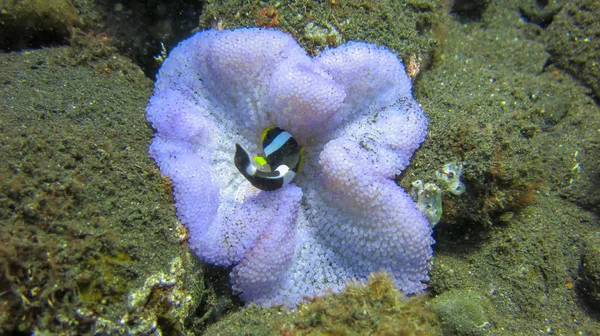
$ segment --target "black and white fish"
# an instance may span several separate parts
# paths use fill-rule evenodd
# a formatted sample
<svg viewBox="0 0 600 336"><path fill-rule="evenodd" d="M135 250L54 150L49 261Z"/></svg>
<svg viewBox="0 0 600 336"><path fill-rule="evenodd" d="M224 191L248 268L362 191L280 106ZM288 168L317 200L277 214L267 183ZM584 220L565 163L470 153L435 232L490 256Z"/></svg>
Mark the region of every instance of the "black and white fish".
<svg viewBox="0 0 600 336"><path fill-rule="evenodd" d="M267 191L278 189L290 183L301 170L304 157L303 149L292 135L286 131L274 126L265 129L262 133L262 138L263 156L255 156L252 160L246 150L236 143L236 150L234 158L235 165L242 175L256 188Z"/></svg>

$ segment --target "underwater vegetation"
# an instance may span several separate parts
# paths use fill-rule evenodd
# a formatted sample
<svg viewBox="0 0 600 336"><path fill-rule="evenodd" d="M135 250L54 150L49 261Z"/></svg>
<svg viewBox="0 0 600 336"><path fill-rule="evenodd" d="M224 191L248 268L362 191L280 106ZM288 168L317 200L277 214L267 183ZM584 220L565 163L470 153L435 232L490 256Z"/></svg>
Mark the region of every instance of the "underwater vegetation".
<svg viewBox="0 0 600 336"><path fill-rule="evenodd" d="M600 8L597 1L589 0L578 0L552 3L542 10L531 10L526 12L535 23L548 30L542 36L546 39L551 57L550 61L580 80L591 89L596 102L600 101L600 84L598 80L600 76L600 70L597 65L600 61L600 57L596 38L600 32L600 24L597 19L600 15Z"/></svg>
<svg viewBox="0 0 600 336"><path fill-rule="evenodd" d="M58 44L65 43L69 39L70 31L78 22L78 14L71 0L30 0L16 1L4 0L0 2L0 50L16 50L40 47L44 45Z"/></svg>
<svg viewBox="0 0 600 336"><path fill-rule="evenodd" d="M307 0L290 2L270 1L247 2L242 0L228 0L217 3L209 3L205 6L200 19L202 26L217 29L232 29L240 27L268 27L277 29L291 34L310 55L315 56L326 47L335 47L347 41L364 41L383 45L399 55L400 59L407 60L411 57L426 60L438 41L431 34L432 27L440 23L442 3L434 0L398 1L370 1L356 0L315 2Z"/></svg>
<svg viewBox="0 0 600 336"><path fill-rule="evenodd" d="M65 322L78 331L78 325L86 325L84 312L76 319L74 307L88 307L99 304L112 305L120 301L134 275L128 269L135 259L115 244L116 236L113 230L107 229L105 211L92 191L100 181L88 172L106 169L111 160L104 152L81 147L75 125L55 121L62 113L62 108L55 105L55 109L27 114L5 112L2 133L1 199L2 213L0 260L2 268L0 278L2 314L0 318L3 329L25 332L34 328L53 330ZM4 59L3 64L3 77L15 81L13 67ZM37 92L40 104L53 104L44 98L45 92ZM40 57L35 67L46 67L45 61ZM15 80L27 82L24 75ZM21 90L17 85L12 94Z"/></svg>
<svg viewBox="0 0 600 336"><path fill-rule="evenodd" d="M150 225L175 214L162 186L163 180L146 153L150 132L142 115L150 86L137 67L129 64L127 68L138 71L118 72L117 79L111 74L101 74L91 67L71 67L68 51L64 48L50 48L24 54L2 54L0 60L0 76L4 79L0 93L3 102L0 155L3 160L0 173L0 333L29 335L33 332L86 334L105 333L125 333L124 329L145 332L159 327L164 330L184 330L183 322L199 302L199 289L203 288L203 280L197 263L187 251L171 227L172 221L165 222L164 229L149 230ZM115 100L129 107L123 109L115 107ZM145 246L155 246L161 253L149 251ZM120 141L123 137L133 140L124 145ZM205 299L209 300L210 293L204 291ZM108 90L119 87L118 93ZM207 309L211 309L211 302L206 302ZM129 115L123 111L137 111ZM155 278L165 280L152 283Z"/></svg>
<svg viewBox="0 0 600 336"><path fill-rule="evenodd" d="M285 324L282 328L282 335L313 335L317 334L326 335L366 335L370 334L379 335L441 335L439 319L426 302L425 296L413 296L409 299L396 289L392 280L386 273L377 273L371 275L365 284L356 282L348 285L344 291L338 294L324 297L311 299L308 304L300 307L297 313L293 315L292 321Z"/></svg>
<svg viewBox="0 0 600 336"><path fill-rule="evenodd" d="M240 335L248 333L266 335L404 335L443 335L440 321L424 295L418 295L408 298L396 289L393 280L388 274L382 272L371 275L366 283L353 282L348 284L342 292L326 296L309 298L307 303L298 306L298 310L280 312L259 307L252 304L241 311L231 314L208 328L205 335Z"/></svg>
<svg viewBox="0 0 600 336"><path fill-rule="evenodd" d="M587 270L595 268L595 263L582 264L596 244L585 238L598 232L597 162L600 155L598 132L600 121L597 104L589 95L591 91L553 63L547 46L548 30L523 18L520 8L525 2L498 3L492 0L477 20L456 14L456 20L448 20L447 32L429 70L421 74L415 84L415 96L428 114L430 125L429 138L415 154L414 162L404 174L415 177L401 181L405 186L416 178L425 182L437 180L435 171L441 171L449 161L463 164L462 181L467 189L461 195L443 194L444 215L434 230L436 241L430 286L432 293L442 298L463 296L467 293L488 298L492 309L478 325L490 322L478 332L507 334L538 330L556 333L571 334L580 332L593 334L598 328L597 309L587 303L594 283ZM531 0L530 4L538 13L551 8L555 2L544 5ZM553 20L548 27L559 23Z"/></svg>

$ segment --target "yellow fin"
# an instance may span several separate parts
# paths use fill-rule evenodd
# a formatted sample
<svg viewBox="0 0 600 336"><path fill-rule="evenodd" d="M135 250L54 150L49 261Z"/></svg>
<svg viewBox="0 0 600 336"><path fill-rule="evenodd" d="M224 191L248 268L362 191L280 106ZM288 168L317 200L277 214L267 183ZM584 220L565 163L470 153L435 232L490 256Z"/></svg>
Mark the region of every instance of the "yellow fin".
<svg viewBox="0 0 600 336"><path fill-rule="evenodd" d="M301 173L304 162L304 147L301 147L300 149L299 156L300 160L296 174L297 174Z"/></svg>
<svg viewBox="0 0 600 336"><path fill-rule="evenodd" d="M261 141L265 141L264 140L268 131L274 128L275 128L275 126L271 126L266 128L262 131L261 137Z"/></svg>
<svg viewBox="0 0 600 336"><path fill-rule="evenodd" d="M255 162L256 162L261 166L263 166L268 163L267 162L265 158L261 156L254 156L253 158Z"/></svg>

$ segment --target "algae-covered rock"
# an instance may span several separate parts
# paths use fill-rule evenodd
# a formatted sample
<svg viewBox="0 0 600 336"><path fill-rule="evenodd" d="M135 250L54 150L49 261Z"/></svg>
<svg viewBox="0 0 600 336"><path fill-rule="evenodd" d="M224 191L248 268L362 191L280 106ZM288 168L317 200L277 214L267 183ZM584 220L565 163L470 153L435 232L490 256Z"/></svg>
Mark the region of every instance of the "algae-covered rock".
<svg viewBox="0 0 600 336"><path fill-rule="evenodd" d="M579 79L593 90L593 94L597 100L600 99L600 58L600 46L598 42L598 37L600 33L600 7L596 0L579 0L565 2L564 6L560 12L555 16L545 32L549 52L552 56L551 61L556 63L560 67L567 70L575 77Z"/></svg>
<svg viewBox="0 0 600 336"><path fill-rule="evenodd" d="M520 1L519 8L522 14L524 19L539 26L544 28L548 26L553 21L554 17L562 8L562 4L557 0L550 0L543 3L539 1L533 0L526 0L524 1Z"/></svg>
<svg viewBox="0 0 600 336"><path fill-rule="evenodd" d="M289 322L284 325L282 330L296 335L440 335L437 317L426 305L424 296L414 296L408 299L394 287L393 281L387 273L372 274L366 284L355 283L350 285L341 293L313 299L309 305L299 307L298 311Z"/></svg>
<svg viewBox="0 0 600 336"><path fill-rule="evenodd" d="M196 309L202 297L207 302L202 267L187 249L184 229L179 231L166 180L162 178L146 153L152 133L144 118L144 108L151 90L151 83L136 66L130 64L130 70L101 75L88 66L72 67L66 48L46 48L20 53L0 54L0 102L0 129L2 133L0 151L0 275L0 334L136 334L147 334L160 331L166 334L196 334L190 324L202 316L202 309Z"/></svg>
<svg viewBox="0 0 600 336"><path fill-rule="evenodd" d="M415 296L408 299L394 287L393 281L387 273L379 273L371 276L367 284L352 283L348 285L344 292L313 298L309 304L298 306L296 311L281 311L275 308L269 309L252 305L227 317L208 328L205 335L392 335L442 335L437 316L429 308L424 296Z"/></svg>
<svg viewBox="0 0 600 336"><path fill-rule="evenodd" d="M285 316L276 309L271 309L260 307L252 304L242 310L229 315L209 327L204 334L206 336L212 336L229 335L233 336L240 335L271 335L276 334L277 329L276 324Z"/></svg>
<svg viewBox="0 0 600 336"><path fill-rule="evenodd" d="M592 232L584 238L585 244L582 255L581 272L582 281L580 289L584 299L586 301L596 310L600 311L600 232Z"/></svg>
<svg viewBox="0 0 600 336"><path fill-rule="evenodd" d="M488 327L491 326L493 315L492 307L488 298L482 293L476 291L464 290L451 290L438 295L432 302L432 310L436 312L442 321L443 325L444 334L453 335L483 335Z"/></svg>
<svg viewBox="0 0 600 336"><path fill-rule="evenodd" d="M412 57L416 59L427 59L435 46L436 41L433 35L434 28L438 25L443 15L441 2L432 0L393 1L389 0L372 2L362 0L340 1L298 1L284 2L278 1L250 2L241 0L211 1L205 6L200 19L201 28L213 27L220 29L259 26L278 29L290 33L313 56L326 47L333 47L347 41L365 41L384 45L396 53L405 61Z"/></svg>
<svg viewBox="0 0 600 336"><path fill-rule="evenodd" d="M446 1L451 4L451 12L463 18L474 20L480 19L483 13L491 1L489 0L457 0L453 1Z"/></svg>
<svg viewBox="0 0 600 336"><path fill-rule="evenodd" d="M48 45L65 42L69 35L69 30L77 20L77 14L70 0L24 0L20 1L10 0L0 0L0 49L22 49L34 47L41 45Z"/></svg>

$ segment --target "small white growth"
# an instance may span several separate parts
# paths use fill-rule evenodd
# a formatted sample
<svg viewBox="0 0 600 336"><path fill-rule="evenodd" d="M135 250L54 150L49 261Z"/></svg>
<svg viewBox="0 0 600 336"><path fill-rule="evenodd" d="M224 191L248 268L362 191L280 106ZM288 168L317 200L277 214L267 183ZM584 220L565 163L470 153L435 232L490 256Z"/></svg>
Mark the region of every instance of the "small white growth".
<svg viewBox="0 0 600 336"><path fill-rule="evenodd" d="M160 52L158 55L154 56L153 57L155 61L159 64L162 64L166 57L167 57L167 53L168 53L163 43L164 42L160 42L161 48Z"/></svg>
<svg viewBox="0 0 600 336"><path fill-rule="evenodd" d="M333 45L334 46L340 45L342 42L342 37L338 29L334 26L328 23L325 23L325 27L322 27L313 23L314 22L309 22L304 29L304 38L314 42L323 46Z"/></svg>
<svg viewBox="0 0 600 336"><path fill-rule="evenodd" d="M441 197L442 191L438 186L432 183L425 183L421 180L417 180L412 183L411 195L413 199L417 204L417 206L426 216L432 228L438 223L442 216L443 211Z"/></svg>
<svg viewBox="0 0 600 336"><path fill-rule="evenodd" d="M436 173L438 180L443 182L446 186L445 190L455 195L459 195L463 194L466 190L465 184L461 182L460 179L463 169L463 164L461 163L452 162L445 165L439 170Z"/></svg>

